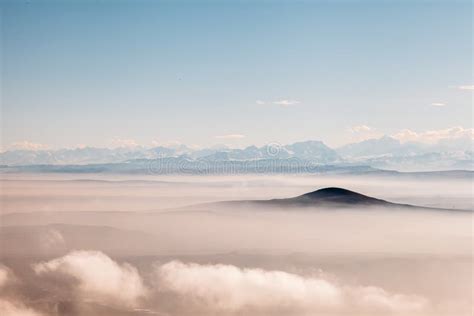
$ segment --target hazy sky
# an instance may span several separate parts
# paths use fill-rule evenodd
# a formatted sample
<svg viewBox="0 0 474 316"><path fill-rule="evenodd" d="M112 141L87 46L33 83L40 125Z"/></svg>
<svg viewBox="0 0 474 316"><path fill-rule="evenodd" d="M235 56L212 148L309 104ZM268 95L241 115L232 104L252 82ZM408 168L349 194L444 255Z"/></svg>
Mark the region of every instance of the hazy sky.
<svg viewBox="0 0 474 316"><path fill-rule="evenodd" d="M219 143L242 145L278 141L284 143L308 139L320 139L331 145L347 143L362 135L394 134L406 128L419 133L459 126L467 129L472 127L472 3L468 1L412 1L117 1L2 1L2 130L3 146L23 141L59 147L81 145L106 146L126 140L145 145L178 141L188 144L208 145Z"/></svg>

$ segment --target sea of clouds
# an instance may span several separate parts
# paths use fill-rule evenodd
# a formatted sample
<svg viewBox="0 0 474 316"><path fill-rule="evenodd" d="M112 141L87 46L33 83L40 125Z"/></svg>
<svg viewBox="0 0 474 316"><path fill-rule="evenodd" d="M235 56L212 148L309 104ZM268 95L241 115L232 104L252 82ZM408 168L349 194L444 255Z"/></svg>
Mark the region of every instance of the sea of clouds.
<svg viewBox="0 0 474 316"><path fill-rule="evenodd" d="M148 272L141 274L136 266L126 263L119 263L100 251L73 251L64 256L46 261L34 263L31 267L38 282L45 284L56 282L61 284L61 291L67 293L68 297L77 303L91 303L112 307L118 310L131 311L146 314L169 315L189 315L193 314L206 315L328 315L425 315L430 310L430 301L420 296L389 292L379 287L342 284L333 276L326 275L320 271L311 275L303 275L282 271L257 268L246 268L225 264L202 264L173 261L152 264ZM9 267L0 266L0 286L2 290L0 301L0 314L6 316L32 316L49 315L46 310L34 310L33 305L24 301L18 286L21 282ZM17 290L8 290L14 284Z"/></svg>

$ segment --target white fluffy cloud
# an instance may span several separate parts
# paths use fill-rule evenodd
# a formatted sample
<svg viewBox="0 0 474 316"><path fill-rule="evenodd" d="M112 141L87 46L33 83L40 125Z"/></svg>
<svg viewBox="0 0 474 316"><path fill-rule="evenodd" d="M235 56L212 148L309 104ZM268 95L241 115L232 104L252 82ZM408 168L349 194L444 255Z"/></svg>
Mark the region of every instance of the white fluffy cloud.
<svg viewBox="0 0 474 316"><path fill-rule="evenodd" d="M0 264L0 288L1 288L6 285L10 278L10 273L9 269L4 266Z"/></svg>
<svg viewBox="0 0 474 316"><path fill-rule="evenodd" d="M347 129L350 134L350 142L358 142L363 141L369 139L379 138L379 137L383 136L383 134L375 128L372 127L367 125L356 125Z"/></svg>
<svg viewBox="0 0 474 316"><path fill-rule="evenodd" d="M218 310L229 311L239 311L252 309L260 311L283 310L301 311L307 313L315 313L323 310L328 314L346 311L357 311L369 313L397 313L414 312L422 310L427 306L427 301L421 297L396 294L391 294L382 289L375 287L357 287L343 286L318 277L306 277L281 271L270 271L259 269L244 269L230 265L211 265L187 264L177 261L173 261L157 267L156 272L161 290L173 292L190 300L199 302L204 306L212 306Z"/></svg>
<svg viewBox="0 0 474 316"><path fill-rule="evenodd" d="M54 229L50 229L45 232L39 235L39 244L42 250L46 251L63 247L66 243L63 236L62 235L58 230Z"/></svg>
<svg viewBox="0 0 474 316"><path fill-rule="evenodd" d="M179 147L184 145L181 141L177 140L170 140L164 141L156 140L152 140L151 142L151 146L155 147L159 146L162 147L175 148L179 148ZM189 147L192 147L196 145L194 145L189 145ZM188 146L187 144L186 146Z"/></svg>
<svg viewBox="0 0 474 316"><path fill-rule="evenodd" d="M457 87L459 88L457 89L464 90L474 90L474 85L462 85Z"/></svg>
<svg viewBox="0 0 474 316"><path fill-rule="evenodd" d="M33 267L36 273L40 275L44 275L50 273L58 273L75 278L78 282L78 293L83 297L92 300L114 304L129 306L134 306L138 304L139 299L146 295L146 289L140 276L136 268L126 263L120 265L101 252L93 251L74 251L65 256L50 261L37 264Z"/></svg>
<svg viewBox="0 0 474 316"><path fill-rule="evenodd" d="M425 310L428 304L427 300L419 296L396 294L389 293L383 289L371 286L366 287L346 288L346 292L350 300L356 308L373 312L373 311L396 313L405 315L405 313L421 311Z"/></svg>
<svg viewBox="0 0 474 316"><path fill-rule="evenodd" d="M116 138L111 141L111 147L116 148L129 148L138 147L139 145L137 141L133 139L126 139Z"/></svg>
<svg viewBox="0 0 474 316"><path fill-rule="evenodd" d="M177 261L173 261L159 267L157 271L160 287L185 296L199 299L206 305L213 305L218 309L235 311L248 307L270 308L289 307L297 307L310 305L319 307L336 306L341 303L341 294L339 289L327 281L318 279L305 279L296 275L280 271L268 271L257 269L242 269L229 265L209 265L185 264Z"/></svg>
<svg viewBox="0 0 474 316"><path fill-rule="evenodd" d="M282 100L273 101L272 103L276 105L280 105L286 107L286 106L290 106L295 105L300 103L300 101L296 100L280 99Z"/></svg>
<svg viewBox="0 0 474 316"><path fill-rule="evenodd" d="M9 148L13 150L33 150L31 151L45 150L49 148L49 146L44 144L36 143L24 140L24 141L15 142L10 145Z"/></svg>
<svg viewBox="0 0 474 316"><path fill-rule="evenodd" d="M191 314L196 311L213 314L245 314L262 315L276 313L306 315L322 314L327 315L338 315L348 313L360 315L409 315L425 313L428 309L428 302L422 297L390 293L381 288L369 286L348 286L320 276L306 276L280 271L275 271L253 268L241 268L233 265L211 264L206 265L174 261L154 266L153 288L146 289L136 268L127 264L120 265L102 253L93 251L75 251L63 257L34 265L34 270L40 275L52 273L75 278L78 282L75 286L79 298L96 301L106 304L131 308L146 309L158 314L161 308L156 302L169 301L180 304L174 306L177 314ZM16 309L14 304L0 301L0 311ZM34 316L38 314L10 314L8 316ZM25 312L34 312L25 308Z"/></svg>
<svg viewBox="0 0 474 316"><path fill-rule="evenodd" d="M407 129L402 130L391 136L403 142L419 142L432 144L436 143L441 140L458 139L465 138L470 139L474 139L474 128L452 127L450 128L443 129L437 130L433 130L421 132L417 132Z"/></svg>
<svg viewBox="0 0 474 316"><path fill-rule="evenodd" d="M373 128L366 125L358 125L351 127L351 129L350 129L353 133L366 132L370 132L374 130Z"/></svg>
<svg viewBox="0 0 474 316"><path fill-rule="evenodd" d="M239 134L226 134L228 135L223 135L215 136L215 138L220 139L240 139L245 138L245 135Z"/></svg>
<svg viewBox="0 0 474 316"><path fill-rule="evenodd" d="M300 101L296 100L285 99L281 99L279 100L271 101L267 102L262 100L257 100L254 102L258 105L272 104L279 105L285 107L295 105L301 103Z"/></svg>
<svg viewBox="0 0 474 316"><path fill-rule="evenodd" d="M438 107L442 107L446 106L446 104L441 102L434 102L430 104L433 106Z"/></svg>

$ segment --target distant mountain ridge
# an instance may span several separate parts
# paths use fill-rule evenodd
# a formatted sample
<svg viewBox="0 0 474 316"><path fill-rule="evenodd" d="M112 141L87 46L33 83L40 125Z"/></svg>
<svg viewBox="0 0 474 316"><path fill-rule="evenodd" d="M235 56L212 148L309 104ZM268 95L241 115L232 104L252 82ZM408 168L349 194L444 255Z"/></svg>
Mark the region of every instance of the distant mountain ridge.
<svg viewBox="0 0 474 316"><path fill-rule="evenodd" d="M385 136L380 138L367 140L332 149L321 141L307 141L284 145L274 143L259 147L255 146L249 146L243 149L221 146L199 149L193 149L184 145L166 147L162 146L151 148L138 147L130 148L97 148L89 147L72 149L44 150L33 151L29 150L13 150L0 153L0 165L13 166L42 165L83 165L125 163L142 160L157 160L167 158L207 163L243 161L248 162L260 160L265 161L292 160L296 163L306 162L321 165L365 165L376 168L399 170L444 170L457 169L474 170L473 140L459 140L455 142L439 142L433 145L417 143L403 143L391 137Z"/></svg>
<svg viewBox="0 0 474 316"><path fill-rule="evenodd" d="M426 145L410 143L403 144L399 141L389 136L384 136L377 139L372 139L366 140L356 143L349 144L338 148L337 151L340 155L348 158L367 157L372 157L388 155L393 155L402 156L418 154L425 152L427 146Z"/></svg>
<svg viewBox="0 0 474 316"><path fill-rule="evenodd" d="M199 149L193 149L184 145L169 147L162 146L151 148L138 147L134 148L118 148L114 149L89 147L73 149L45 150L32 151L26 150L16 150L0 153L0 164L7 165L46 165L91 164L124 162L138 159L183 158L195 160L214 161L220 161L237 160L241 161L263 159L279 159L296 158L324 163L343 161L336 152L320 141L306 141L286 145L270 144L259 147L255 146L249 146L243 149L222 147Z"/></svg>

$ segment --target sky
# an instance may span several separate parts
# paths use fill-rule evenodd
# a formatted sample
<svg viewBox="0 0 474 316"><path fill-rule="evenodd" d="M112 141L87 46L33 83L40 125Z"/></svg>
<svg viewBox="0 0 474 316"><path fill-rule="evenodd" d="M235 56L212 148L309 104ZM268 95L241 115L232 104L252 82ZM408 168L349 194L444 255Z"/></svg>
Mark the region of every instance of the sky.
<svg viewBox="0 0 474 316"><path fill-rule="evenodd" d="M472 39L472 1L137 1L6 1L1 3L1 131L2 149L21 144L34 148L56 148L82 146L144 145L178 143L201 146L224 143L237 146L275 142L288 143L304 140L322 140L330 146L337 146L361 139L386 135L422 135L441 132L454 128L472 134Z"/></svg>

